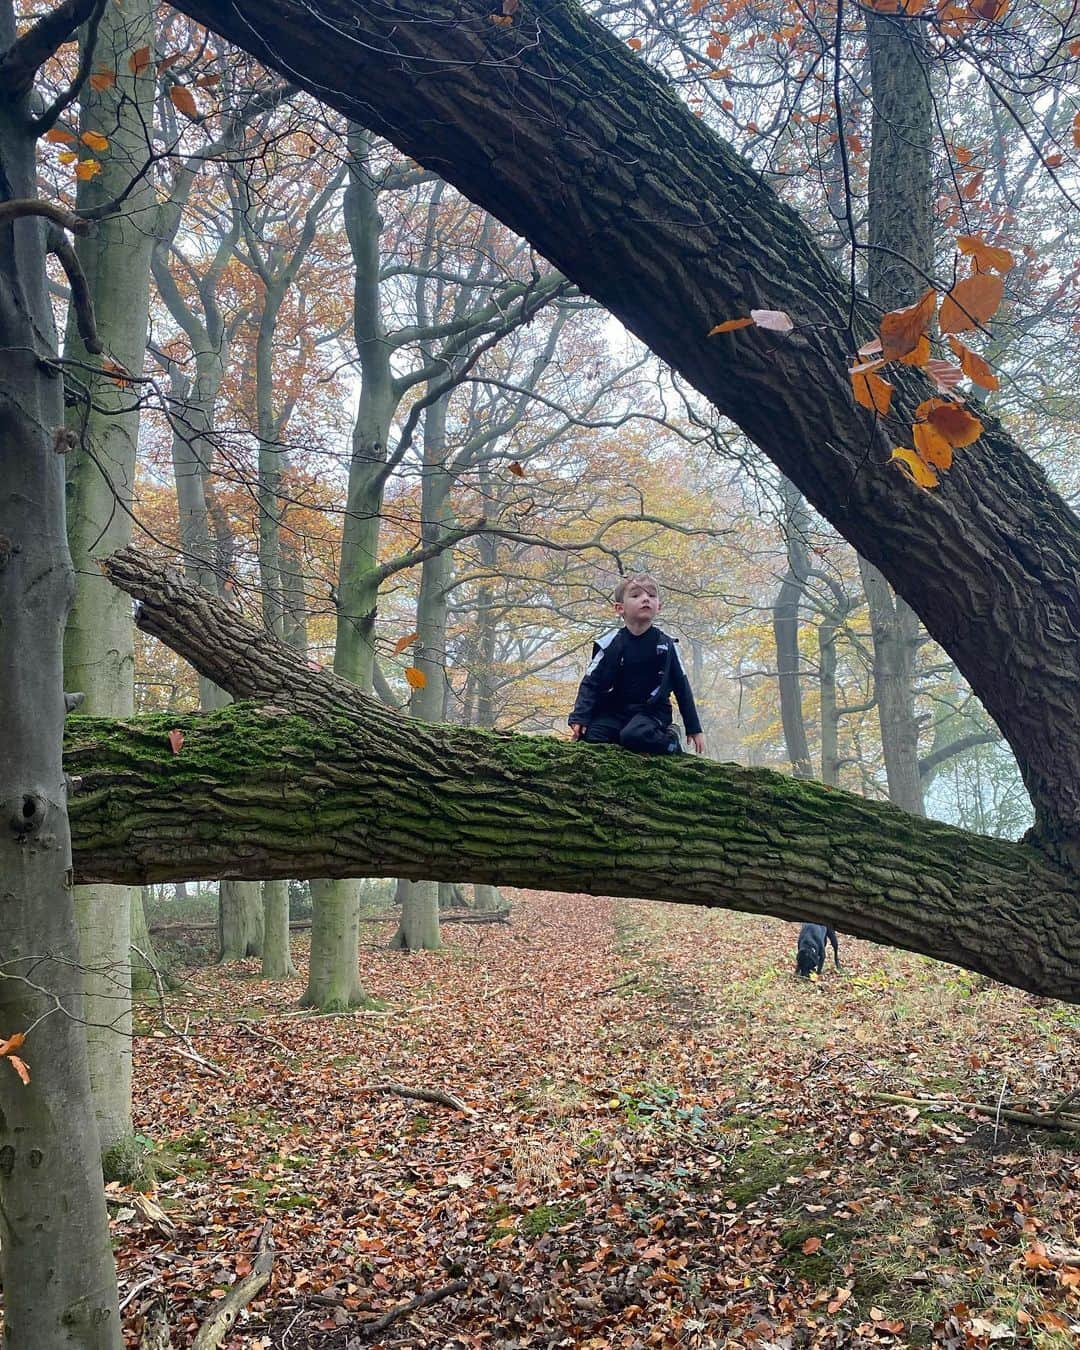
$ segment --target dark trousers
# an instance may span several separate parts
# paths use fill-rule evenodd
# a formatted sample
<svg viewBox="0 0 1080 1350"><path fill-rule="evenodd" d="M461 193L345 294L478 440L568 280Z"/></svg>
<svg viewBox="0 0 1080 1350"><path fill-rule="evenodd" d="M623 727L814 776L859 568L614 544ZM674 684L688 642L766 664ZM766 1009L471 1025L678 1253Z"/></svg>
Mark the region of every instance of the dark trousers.
<svg viewBox="0 0 1080 1350"><path fill-rule="evenodd" d="M635 728L630 728L631 734L624 738L624 733L640 710L631 710L621 713L613 713L596 716L588 726L583 739L586 743L605 744L618 744L630 750L642 753L678 753L681 749L678 738L678 734L670 723L666 724L670 739L662 750L651 739L644 741L633 733Z"/></svg>

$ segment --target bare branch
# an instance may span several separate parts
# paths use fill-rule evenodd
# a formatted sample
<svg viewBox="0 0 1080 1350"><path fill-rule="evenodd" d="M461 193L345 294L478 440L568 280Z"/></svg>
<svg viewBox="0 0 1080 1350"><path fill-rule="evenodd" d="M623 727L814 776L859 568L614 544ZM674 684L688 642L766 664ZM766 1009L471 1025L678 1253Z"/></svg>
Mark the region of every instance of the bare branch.
<svg viewBox="0 0 1080 1350"><path fill-rule="evenodd" d="M73 247L59 228L52 226L48 234L48 251L58 258L70 282L70 302L74 309L79 335L87 352L93 355L103 354L104 346L97 332L93 301L86 277Z"/></svg>
<svg viewBox="0 0 1080 1350"><path fill-rule="evenodd" d="M39 68L65 43L71 39L81 25L104 8L105 0L65 0L62 4L47 13L33 25L0 56L0 88L4 102L13 102L24 97L30 91Z"/></svg>

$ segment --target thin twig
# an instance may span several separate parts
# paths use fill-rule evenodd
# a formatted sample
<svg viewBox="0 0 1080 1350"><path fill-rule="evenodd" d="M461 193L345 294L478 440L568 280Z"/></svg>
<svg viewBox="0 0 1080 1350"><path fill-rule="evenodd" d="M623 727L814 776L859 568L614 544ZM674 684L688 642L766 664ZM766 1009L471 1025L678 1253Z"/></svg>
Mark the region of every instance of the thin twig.
<svg viewBox="0 0 1080 1350"><path fill-rule="evenodd" d="M375 1320L362 1324L357 1330L356 1335L361 1339L368 1339L384 1330L402 1317L466 1290L469 1282L465 1279L458 1279L438 1289L418 1295L407 1303L390 1310Z"/></svg>

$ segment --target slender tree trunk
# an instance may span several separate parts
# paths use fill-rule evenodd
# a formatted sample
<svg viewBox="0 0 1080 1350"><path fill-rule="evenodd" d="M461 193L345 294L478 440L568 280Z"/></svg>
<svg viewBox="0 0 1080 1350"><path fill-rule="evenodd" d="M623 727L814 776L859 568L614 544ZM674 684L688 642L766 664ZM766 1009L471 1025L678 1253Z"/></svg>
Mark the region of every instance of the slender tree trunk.
<svg viewBox="0 0 1080 1350"><path fill-rule="evenodd" d="M836 642L837 624L827 617L823 617L818 626L821 761L821 781L828 786L839 787L839 715L837 703L836 678L837 661Z"/></svg>
<svg viewBox="0 0 1080 1350"><path fill-rule="evenodd" d="M809 572L809 559L806 541L809 516L800 493L786 478L781 478L780 488L784 511L783 532L786 547L787 567L773 604L773 629L777 660L777 672L784 739L793 774L801 778L813 778L813 771L803 714L799 638L800 611Z"/></svg>
<svg viewBox="0 0 1080 1350"><path fill-rule="evenodd" d="M350 878L333 881L313 879L311 883L313 917L308 984L301 1003L327 1012L340 1011L370 1003L359 978L358 959L360 902L359 881Z"/></svg>
<svg viewBox="0 0 1080 1350"><path fill-rule="evenodd" d="M0 1255L6 1340L11 1346L119 1350L122 1341L83 1020L79 942L71 891L71 846L61 751L64 714L62 649L64 628L74 586L65 522L64 464L56 440L64 425L63 391L45 269L45 232L40 217L25 216L0 222L0 657L0 703L6 724L0 742L0 875L3 879L3 922L0 934L0 1032L26 1036L16 1052L29 1067L29 1083L23 1084L9 1059L0 1075ZM30 123L30 90L24 95L0 89L0 200L36 198L36 133ZM7 2L0 3L0 51L16 40L15 16Z"/></svg>
<svg viewBox="0 0 1080 1350"><path fill-rule="evenodd" d="M134 647L130 603L100 574L95 562L129 543L140 415L134 388L89 372L99 362L83 344L71 307L65 341L65 356L81 364L72 384L85 387L89 398L69 411L68 423L82 443L69 460L68 531L77 588L65 635L65 686L86 693L85 711L91 715L129 717L134 709ZM101 91L86 85L80 94L81 130L93 132L108 128L109 150L96 177L77 183L77 209L87 211L126 193L123 207L75 245L93 303L98 335L111 359L136 375L142 374L146 342L152 240L144 224L154 202L151 176L140 178L152 149L148 139L153 117L154 67L133 75L126 59L130 51L153 44L154 8L147 0L131 0L122 8L105 6L94 39L94 59L99 67L117 71L115 82ZM77 888L75 894L84 976L84 1001L90 1069L102 1154L131 1137L131 908L136 899L125 887Z"/></svg>
<svg viewBox="0 0 1080 1350"><path fill-rule="evenodd" d="M285 880L262 882L262 889L264 912L264 936L262 952L262 975L267 978L290 978L298 974L291 957L289 917L289 882Z"/></svg>

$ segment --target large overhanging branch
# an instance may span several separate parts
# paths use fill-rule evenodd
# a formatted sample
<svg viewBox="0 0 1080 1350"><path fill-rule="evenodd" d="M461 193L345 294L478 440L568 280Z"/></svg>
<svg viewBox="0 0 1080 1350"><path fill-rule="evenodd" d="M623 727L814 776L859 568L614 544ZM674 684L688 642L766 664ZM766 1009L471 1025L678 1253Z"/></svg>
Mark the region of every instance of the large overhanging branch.
<svg viewBox="0 0 1080 1350"><path fill-rule="evenodd" d="M853 399L846 370L850 353L876 328L876 319L816 247L809 231L741 156L709 130L625 44L566 0L524 0L505 24L489 0L336 0L179 0L184 10L440 174L524 236L584 291L596 298L746 431L853 545L887 576L958 665L1016 752L1045 839L1080 851L1080 522L992 418L981 441L964 452L935 494L919 492L886 462L893 441ZM755 307L787 310L798 327L788 338L753 329L707 338L709 327ZM901 379L895 403L902 423L930 389L915 375Z"/></svg>
<svg viewBox="0 0 1080 1350"><path fill-rule="evenodd" d="M418 723L387 709L329 672L311 668L301 657L212 597L129 550L107 564L111 579L140 600L138 623L245 702L210 715L160 715L119 722L70 718L65 764L78 785L70 806L77 879L124 882L227 876L258 878L369 875L474 881L647 898L830 922L848 933L948 960L1021 987L1080 1003L1080 938L1073 877L1032 847L979 837L820 785L685 757L652 761L617 749Z"/></svg>

